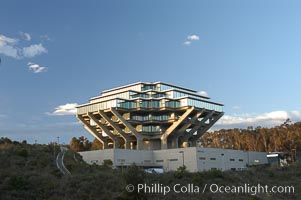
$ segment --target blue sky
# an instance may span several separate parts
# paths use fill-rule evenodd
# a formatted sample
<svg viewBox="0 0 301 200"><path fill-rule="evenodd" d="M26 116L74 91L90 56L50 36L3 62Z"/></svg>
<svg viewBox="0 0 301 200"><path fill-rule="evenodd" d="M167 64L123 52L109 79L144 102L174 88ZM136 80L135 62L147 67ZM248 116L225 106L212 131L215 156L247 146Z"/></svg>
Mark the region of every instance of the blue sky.
<svg viewBox="0 0 301 200"><path fill-rule="evenodd" d="M301 121L301 93L299 93L301 68L301 1L260 0L248 1L235 0L225 1L127 1L30 1L3 0L0 9L0 86L0 137L9 137L16 140L26 139L30 142L48 143L60 136L63 142L68 143L71 137L83 135L92 138L83 128L72 114L74 105L88 102L89 98L98 95L100 91L122 85L140 81L162 81L194 89L198 91L206 91L213 101L225 103L225 115L214 128L222 128L254 126L275 126L289 117L294 121Z"/></svg>

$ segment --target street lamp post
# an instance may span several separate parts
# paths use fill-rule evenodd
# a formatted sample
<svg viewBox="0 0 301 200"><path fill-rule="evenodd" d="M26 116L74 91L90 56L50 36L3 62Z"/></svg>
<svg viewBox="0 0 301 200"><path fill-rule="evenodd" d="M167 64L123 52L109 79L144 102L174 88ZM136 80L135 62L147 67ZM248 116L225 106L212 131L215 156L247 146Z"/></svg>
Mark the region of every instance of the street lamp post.
<svg viewBox="0 0 301 200"><path fill-rule="evenodd" d="M178 152L182 154L182 158L183 164L182 164L184 168L184 151L183 151Z"/></svg>

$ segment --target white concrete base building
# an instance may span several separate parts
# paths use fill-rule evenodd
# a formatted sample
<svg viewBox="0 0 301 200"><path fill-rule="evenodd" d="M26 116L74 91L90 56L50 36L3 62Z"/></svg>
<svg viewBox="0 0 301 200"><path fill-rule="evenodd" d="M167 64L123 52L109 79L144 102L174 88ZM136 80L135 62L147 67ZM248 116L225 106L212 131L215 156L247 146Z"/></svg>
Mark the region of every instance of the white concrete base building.
<svg viewBox="0 0 301 200"><path fill-rule="evenodd" d="M146 168L162 168L166 171L171 171L175 170L184 163L188 171L192 172L216 169L223 171L228 170L242 170L249 166L267 164L268 162L266 152L258 152L237 150L193 147L183 148L148 151L144 150L111 149L98 150L94 151L79 152L82 156L85 162L89 164L103 164L103 160L113 160L113 167L125 167L134 163L138 166Z"/></svg>

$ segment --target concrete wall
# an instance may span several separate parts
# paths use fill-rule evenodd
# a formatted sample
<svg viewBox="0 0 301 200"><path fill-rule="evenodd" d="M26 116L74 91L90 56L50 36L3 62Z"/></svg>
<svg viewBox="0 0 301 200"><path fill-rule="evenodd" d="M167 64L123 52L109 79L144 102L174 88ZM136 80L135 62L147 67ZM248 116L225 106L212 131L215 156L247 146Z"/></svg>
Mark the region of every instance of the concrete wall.
<svg viewBox="0 0 301 200"><path fill-rule="evenodd" d="M108 159L112 160L114 166L127 166L132 164L135 163L138 165L152 165L153 163L153 155L152 157L153 151L136 150L114 149L105 149L103 150L87 151L83 152L79 152L79 153L83 158L84 161L89 164L99 164L99 165L103 164L103 161Z"/></svg>
<svg viewBox="0 0 301 200"><path fill-rule="evenodd" d="M259 152L251 151L247 152L247 151L245 152L247 159L248 157L249 163L250 166L254 165L267 164L268 162L267 157L265 152Z"/></svg>
<svg viewBox="0 0 301 200"><path fill-rule="evenodd" d="M193 148L181 148L173 149L159 150L153 151L153 155L154 163L162 165L165 171L167 171L176 170L178 167L183 165L183 156L181 152L185 153L184 154L184 165L188 168L186 169L193 172L199 170L197 169L196 154L196 148L192 147Z"/></svg>
<svg viewBox="0 0 301 200"><path fill-rule="evenodd" d="M138 150L131 150L119 149L115 149L114 154L115 152L113 163L116 166L128 166L134 163L137 165L142 166L149 166L153 165L153 153L152 151Z"/></svg>
<svg viewBox="0 0 301 200"><path fill-rule="evenodd" d="M151 151L141 150L110 149L101 150L84 152L78 152L82 155L84 160L89 164L103 164L103 160L109 159L113 161L113 166L128 166L134 163L139 166L148 167L163 167L165 171L176 170L178 167L183 165L183 153L184 155L184 164L187 168L187 170L192 172L216 169L224 171L227 170L241 170L246 168L247 166L264 164L268 163L267 157L265 152L250 152L237 150L208 148L190 147L188 148L183 148L160 150Z"/></svg>
<svg viewBox="0 0 301 200"><path fill-rule="evenodd" d="M102 165L104 160L108 160L109 159L113 161L114 161L114 149L106 149L104 150L96 150L92 151L78 152L83 158L84 161L89 164L94 164Z"/></svg>
<svg viewBox="0 0 301 200"><path fill-rule="evenodd" d="M200 171L207 170L216 169L224 171L227 170L233 169L237 170L238 169L244 168L246 167L247 159L245 159L245 156L244 151L232 150L224 149L202 148L197 148L197 156L198 168Z"/></svg>

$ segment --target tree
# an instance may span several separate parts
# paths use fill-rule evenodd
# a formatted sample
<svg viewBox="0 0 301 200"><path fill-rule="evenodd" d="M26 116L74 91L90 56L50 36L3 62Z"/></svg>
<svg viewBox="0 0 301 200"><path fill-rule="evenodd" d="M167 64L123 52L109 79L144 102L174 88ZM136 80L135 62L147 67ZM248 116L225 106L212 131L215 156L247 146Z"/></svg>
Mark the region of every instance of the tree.
<svg viewBox="0 0 301 200"><path fill-rule="evenodd" d="M99 140L95 139L94 140L91 145L91 150L99 150L103 149L103 145Z"/></svg>
<svg viewBox="0 0 301 200"><path fill-rule="evenodd" d="M83 136L78 137L80 138L73 137L70 142L70 149L77 152L82 151L90 151L91 149L92 144L88 139Z"/></svg>

